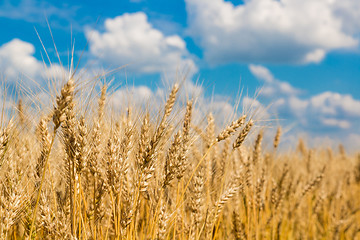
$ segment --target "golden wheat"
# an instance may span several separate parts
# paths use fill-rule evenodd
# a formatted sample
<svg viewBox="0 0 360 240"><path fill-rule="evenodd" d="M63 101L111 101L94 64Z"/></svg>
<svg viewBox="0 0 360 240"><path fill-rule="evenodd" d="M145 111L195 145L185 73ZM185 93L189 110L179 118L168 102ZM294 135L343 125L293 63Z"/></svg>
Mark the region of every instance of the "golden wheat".
<svg viewBox="0 0 360 240"><path fill-rule="evenodd" d="M52 115L52 123L47 116L37 120L36 126L31 126L30 111L24 111L24 100L18 102L18 116L9 116L10 121L0 129L0 239L209 239L360 239L360 154L348 155L342 145L338 151L322 149L307 149L301 139L296 151L286 153L279 148L281 131L279 126L272 144L267 144L267 130L257 126L258 132L253 129L255 119L248 119L244 113L222 130L216 123L217 115L207 114L207 124L195 123L194 119L195 99L187 101L183 107L184 115L174 110L179 88L178 84L174 85L159 117L151 113L155 109L135 109L129 106L124 114L112 112L107 104L107 84L101 88L97 104L90 103L92 115L77 107L78 101L75 80L71 77L60 91ZM256 141L249 141L253 134Z"/></svg>

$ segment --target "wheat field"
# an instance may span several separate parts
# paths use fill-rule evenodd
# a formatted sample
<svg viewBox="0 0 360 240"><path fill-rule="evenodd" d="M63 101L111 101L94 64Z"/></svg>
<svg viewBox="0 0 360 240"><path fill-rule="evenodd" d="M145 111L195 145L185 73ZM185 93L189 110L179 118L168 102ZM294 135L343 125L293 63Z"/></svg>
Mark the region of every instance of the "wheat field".
<svg viewBox="0 0 360 240"><path fill-rule="evenodd" d="M79 90L74 79L70 78L62 87L50 111L45 111L37 116L31 116L20 100L13 115L2 118L0 133L0 239L211 239L360 239L360 154L348 154L341 145L339 149L308 148L301 138L292 152L278 149L282 131L280 126L272 136L256 119L241 113L224 127L219 126L215 120L217 116L209 112L202 117L206 120L197 125L193 119L194 99L190 99L174 113L174 105L177 101L179 85L174 83L164 104L159 103L160 113L153 115L150 109L135 109L130 107L120 113L115 113L107 105L107 86L103 86L92 106L92 114L85 114L79 107Z"/></svg>

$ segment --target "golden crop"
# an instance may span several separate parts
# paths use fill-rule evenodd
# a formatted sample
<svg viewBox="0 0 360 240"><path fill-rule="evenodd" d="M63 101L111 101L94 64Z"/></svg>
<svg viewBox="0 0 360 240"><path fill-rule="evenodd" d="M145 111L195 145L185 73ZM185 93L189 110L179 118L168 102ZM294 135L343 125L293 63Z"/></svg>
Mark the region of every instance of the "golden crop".
<svg viewBox="0 0 360 240"><path fill-rule="evenodd" d="M145 110L130 108L119 116L107 109L107 88L103 87L93 114L86 114L77 108L76 86L72 78L62 87L50 114L42 116L35 127L26 119L34 118L26 113L20 100L16 114L0 130L0 239L207 239L360 239L360 155L347 155L344 150L339 152L328 149L308 149L301 140L296 151L286 152L277 150L281 137L280 127L266 151L262 147L266 130L257 132L254 128L259 129L256 120L243 115L223 129L216 125L212 113L205 116L207 123L195 125L192 120L194 102L190 99L177 114L172 113L180 86L174 85L158 118ZM255 141L249 141L249 134L255 134Z"/></svg>

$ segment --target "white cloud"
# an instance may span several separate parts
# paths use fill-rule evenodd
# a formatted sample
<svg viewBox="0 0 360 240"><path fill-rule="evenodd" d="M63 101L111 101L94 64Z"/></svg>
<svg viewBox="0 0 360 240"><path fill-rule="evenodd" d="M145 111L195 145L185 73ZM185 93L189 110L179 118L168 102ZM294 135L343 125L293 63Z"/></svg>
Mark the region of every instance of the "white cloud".
<svg viewBox="0 0 360 240"><path fill-rule="evenodd" d="M332 130L342 130L360 127L360 100L354 99L351 95L332 92L325 92L308 97L300 97L301 90L293 87L287 82L276 79L268 69L260 65L249 65L250 72L259 79L264 81L264 86L259 96L264 100L271 101L272 104L270 110L276 114L278 114L280 118L284 118L297 123L302 130L321 131L327 130L329 132Z"/></svg>
<svg viewBox="0 0 360 240"><path fill-rule="evenodd" d="M191 99L193 100L193 109L192 120L193 124L197 124L202 125L205 116L211 112L215 119L217 125L227 125L230 121L234 120L233 117L237 114L233 104L226 100L224 96L215 95L211 97L206 97L204 94L204 90L202 86L193 83L189 81L186 81L181 84L173 110L173 115L180 121L186 112L184 112L187 101ZM158 117L159 111L162 111L162 106L164 105L170 91L171 91L168 85L166 84L155 89L151 89L146 86L121 87L110 96L109 101L110 108L117 110L123 110L130 106L137 110L143 109L150 110L154 117ZM253 113L258 112L259 109L263 111L263 106L258 102L255 100L256 104L260 104L255 107L248 109L248 113Z"/></svg>
<svg viewBox="0 0 360 240"><path fill-rule="evenodd" d="M122 107L135 106L148 106L150 100L154 100L154 94L151 89L145 86L138 86L136 87L129 87L131 88L124 87L117 90L111 95L110 104L113 108L118 109Z"/></svg>
<svg viewBox="0 0 360 240"><path fill-rule="evenodd" d="M274 80L274 78L271 72L266 68L260 65L255 65L251 64L249 67L250 70L252 74L258 78L263 80L268 83L272 83Z"/></svg>
<svg viewBox="0 0 360 240"><path fill-rule="evenodd" d="M205 58L209 62L213 64L220 64L230 62L274 62L299 63L320 62L330 50L357 47L359 42L355 35L360 34L359 13L359 4L352 0L339 1L327 0L307 1L301 0L247 0L241 5L235 6L231 3L223 0L186 0L189 26L189 34L194 37L203 49Z"/></svg>
<svg viewBox="0 0 360 240"><path fill-rule="evenodd" d="M309 63L313 62L314 63L318 63L322 61L325 57L326 53L326 51L322 49L315 49L315 50L306 54L304 58L304 62Z"/></svg>
<svg viewBox="0 0 360 240"><path fill-rule="evenodd" d="M4 0L0 5L0 17L3 17L13 19L19 19L24 20L30 22L40 22L45 23L47 17L51 22L52 27L56 26L57 28L61 28L68 27L71 22L72 29L80 29L80 24L79 26L78 21L74 21L73 18L76 14L78 6L70 6L63 4L60 8L50 3L50 1L35 0L19 0L15 1L9 0ZM61 1L58 2L61 4Z"/></svg>
<svg viewBox="0 0 360 240"><path fill-rule="evenodd" d="M291 109L293 114L299 117L303 116L305 115L303 115L307 108L309 104L308 100L304 100L297 98L299 97L293 96L287 99L288 100L283 101L283 104L289 104L290 109Z"/></svg>
<svg viewBox="0 0 360 240"><path fill-rule="evenodd" d="M351 127L351 123L349 121L345 120L340 120L332 118L322 118L324 119L320 119L320 120L324 125L332 127L338 127L343 129L347 129Z"/></svg>
<svg viewBox="0 0 360 240"><path fill-rule="evenodd" d="M166 36L160 31L156 29L148 22L147 17L143 12L130 14L126 13L113 19L107 19L105 22L105 31L102 33L96 30L87 30L86 35L89 40L91 54L101 61L111 65L119 66L129 64L128 69L137 73L158 73L169 72L174 73L178 68L191 67L193 71L196 71L196 66L186 48L185 42L177 35Z"/></svg>
<svg viewBox="0 0 360 240"><path fill-rule="evenodd" d="M264 82L264 86L259 95L259 100L255 101L250 98L245 98L243 102L244 106L258 106L264 109L263 104L270 104L270 107L265 109L270 117L264 119L271 119L272 115L279 119L281 124L290 131L284 137L283 146L290 147L298 142L298 137L307 136L306 141L310 146L323 147L336 147L340 142L350 151L358 150L360 146L360 106L360 100L348 94L342 94L329 91L306 97L302 95L303 91L292 87L288 82L281 81L275 78L270 70L260 65L249 65L250 72L256 77ZM292 89L292 91L286 91L286 89Z"/></svg>
<svg viewBox="0 0 360 240"><path fill-rule="evenodd" d="M360 101L353 99L353 97L349 95L342 95L338 93L326 92L308 98L302 99L296 96L291 97L283 101L276 106L274 106L276 111L280 111L291 119L299 122L304 129L309 129L321 131L325 129L333 128L334 129L349 129L352 127L356 127L358 122L360 121Z"/></svg>
<svg viewBox="0 0 360 240"><path fill-rule="evenodd" d="M35 52L35 47L30 43L15 38L9 42L6 43L0 46L0 72L6 80L10 83L15 83L21 81L22 87L29 88L44 83L48 79L57 80L53 82L62 82L67 75L68 77L68 72L62 67L58 64L47 65L35 58L33 55Z"/></svg>
<svg viewBox="0 0 360 240"><path fill-rule="evenodd" d="M250 72L257 78L260 80L264 81L264 85L260 93L261 96L266 97L273 98L274 96L285 95L291 96L296 95L301 91L291 86L289 83L280 81L276 79L268 69L260 65L253 65L252 63L249 67Z"/></svg>
<svg viewBox="0 0 360 240"><path fill-rule="evenodd" d="M352 0L342 0L340 1L333 1L333 10L336 16L337 16L343 20L343 26L342 26L345 31L350 33L355 34L359 33L360 25L360 1Z"/></svg>
<svg viewBox="0 0 360 240"><path fill-rule="evenodd" d="M360 101L355 99L350 95L343 95L338 93L330 92L325 92L318 95L312 97L310 100L312 111L321 113L326 115L333 116L338 114L342 114L349 117L360 117Z"/></svg>
<svg viewBox="0 0 360 240"><path fill-rule="evenodd" d="M0 46L0 67L1 73L3 73L8 79L12 80L16 80L20 73L32 78L36 77L41 71L43 67L41 63L33 56L35 49L33 45L18 39L14 39Z"/></svg>

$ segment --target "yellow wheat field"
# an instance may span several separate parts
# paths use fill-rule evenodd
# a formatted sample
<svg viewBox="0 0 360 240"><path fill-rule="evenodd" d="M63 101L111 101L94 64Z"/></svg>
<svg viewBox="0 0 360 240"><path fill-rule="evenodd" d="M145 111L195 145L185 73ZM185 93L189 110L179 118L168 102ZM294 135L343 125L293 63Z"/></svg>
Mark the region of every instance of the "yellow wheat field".
<svg viewBox="0 0 360 240"><path fill-rule="evenodd" d="M308 149L301 139L295 151L287 152L277 150L281 137L281 127L273 137L266 130L254 131L262 128L252 116L240 115L223 128L215 124L215 114L207 113L202 124L196 124L193 120L194 99L189 99L177 113L173 112L179 89L178 83L173 86L158 115L150 114L150 109L129 109L121 114L114 113L107 106L107 88L103 87L96 100L91 115L77 108L79 90L71 77L62 88L49 112L44 111L42 117L33 124L28 120L38 117L29 115L20 100L14 114L3 121L0 133L0 239L215 239L360 239L360 154L348 155L344 150L320 149ZM264 141L269 137L274 141L266 143L269 148L263 149Z"/></svg>

